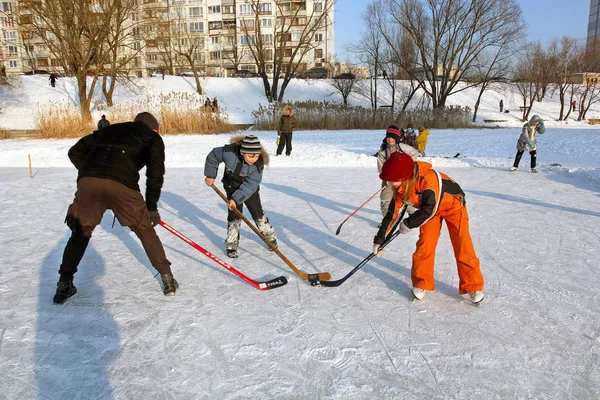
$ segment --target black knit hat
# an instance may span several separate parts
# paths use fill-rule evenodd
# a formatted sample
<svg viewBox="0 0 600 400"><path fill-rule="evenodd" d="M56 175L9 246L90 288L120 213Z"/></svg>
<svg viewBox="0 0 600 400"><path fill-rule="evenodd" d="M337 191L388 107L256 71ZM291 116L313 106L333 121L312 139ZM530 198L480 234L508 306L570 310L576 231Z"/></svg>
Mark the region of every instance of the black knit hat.
<svg viewBox="0 0 600 400"><path fill-rule="evenodd" d="M253 135L246 135L241 142L241 152L249 154L260 154L262 149L259 139Z"/></svg>
<svg viewBox="0 0 600 400"><path fill-rule="evenodd" d="M386 134L386 138L392 138L396 140L396 144L401 142L401 133L400 129L396 126L394 125L390 125L387 129Z"/></svg>

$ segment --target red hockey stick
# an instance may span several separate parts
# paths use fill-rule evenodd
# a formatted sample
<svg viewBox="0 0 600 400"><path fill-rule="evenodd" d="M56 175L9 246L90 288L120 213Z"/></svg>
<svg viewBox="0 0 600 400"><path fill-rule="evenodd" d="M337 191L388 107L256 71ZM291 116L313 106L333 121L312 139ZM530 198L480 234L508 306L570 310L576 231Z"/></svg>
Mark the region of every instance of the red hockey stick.
<svg viewBox="0 0 600 400"><path fill-rule="evenodd" d="M264 282L253 280L234 268L203 248L199 245L179 232L169 225L162 221L158 223L167 230L217 263L256 288L260 290L267 290L279 287L287 284L287 279L283 276Z"/></svg>
<svg viewBox="0 0 600 400"><path fill-rule="evenodd" d="M369 202L385 188L385 186L384 186L380 189L359 207L346 218L338 227L336 231L337 236L340 232L343 224L354 215L363 207Z"/></svg>

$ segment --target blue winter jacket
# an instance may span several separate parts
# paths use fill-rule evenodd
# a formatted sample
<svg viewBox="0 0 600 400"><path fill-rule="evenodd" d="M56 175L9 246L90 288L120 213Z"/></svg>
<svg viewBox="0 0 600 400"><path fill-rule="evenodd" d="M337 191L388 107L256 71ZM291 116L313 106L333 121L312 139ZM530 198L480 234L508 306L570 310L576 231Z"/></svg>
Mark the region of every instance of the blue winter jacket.
<svg viewBox="0 0 600 400"><path fill-rule="evenodd" d="M205 162L204 175L211 178L216 178L218 171L219 163L225 163L225 172L222 181L227 192L234 191L231 197L237 204L241 204L259 189L260 184L264 167L263 156L261 155L255 164L249 165L244 162L243 157L240 153L240 144L235 143L222 147L214 148L208 155Z"/></svg>

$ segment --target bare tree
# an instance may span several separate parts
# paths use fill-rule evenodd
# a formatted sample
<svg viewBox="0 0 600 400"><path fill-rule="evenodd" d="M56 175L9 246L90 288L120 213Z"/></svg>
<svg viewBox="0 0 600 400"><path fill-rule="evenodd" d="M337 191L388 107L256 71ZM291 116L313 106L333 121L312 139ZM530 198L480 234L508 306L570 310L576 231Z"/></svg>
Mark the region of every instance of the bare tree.
<svg viewBox="0 0 600 400"><path fill-rule="evenodd" d="M111 27L115 21L115 15L121 0L47 0L43 1L33 1L27 4L34 16L33 20L34 32L44 43L61 63L64 70L73 74L77 81L79 103L82 119L91 120L90 108L92 97L98 78L97 74L107 55L107 39L111 31ZM88 74L94 75L88 85L87 78Z"/></svg>
<svg viewBox="0 0 600 400"><path fill-rule="evenodd" d="M583 47L579 45L576 40L565 36L560 40L553 40L548 49L548 57L551 62L552 67L551 72L552 80L559 93L560 109L558 119L561 120L566 119L571 110L571 99L568 100L568 109L565 116L565 102L567 95L572 87L575 83L575 74L578 72L576 68L577 64L576 60L580 57Z"/></svg>
<svg viewBox="0 0 600 400"><path fill-rule="evenodd" d="M528 120L529 114L538 94L539 88L536 82L537 68L536 60L532 56L534 46L531 45L527 48L531 51L527 51L520 56L514 68L513 75L513 80L514 84L521 96L522 100L522 120L524 121Z"/></svg>
<svg viewBox="0 0 600 400"><path fill-rule="evenodd" d="M185 14L186 8L180 7L175 9L174 15L175 21L171 21L172 31L171 35L175 43L173 48L178 57L183 59L192 72L195 80L196 90L198 94L204 94L200 80L200 72L203 62L202 56L203 56L202 50L204 49L204 37L199 35L191 30Z"/></svg>
<svg viewBox="0 0 600 400"><path fill-rule="evenodd" d="M106 42L107 50L105 64L101 65L102 79L101 88L108 107L113 107L113 94L118 81L124 79L128 79L130 63L134 60L139 53L141 48L136 49L132 42L133 38L133 28L138 24L129 17L136 9L137 5L135 0L122 0L114 3L115 10L114 21L107 36ZM128 52L123 50L127 48Z"/></svg>
<svg viewBox="0 0 600 400"><path fill-rule="evenodd" d="M320 11L313 10L309 15L305 9L305 2L274 2L276 21L273 35L267 32L263 35L263 28L260 20L266 6L271 3L262 3L258 0L247 0L253 13L247 18L241 18L239 30L243 44L247 45L251 56L258 68L258 72L262 79L266 97L270 101L283 101L285 89L302 63L305 56L319 44L314 41L316 32L321 29L327 29L329 15L333 10L335 0L324 0ZM267 74L268 66L272 66L272 78L270 82ZM291 9L284 9L284 5L292 5Z"/></svg>
<svg viewBox="0 0 600 400"><path fill-rule="evenodd" d="M582 77L582 83L579 88L578 92L579 96L578 100L579 104L577 120L580 121L585 119L587 112L592 105L600 102L600 83L596 74L590 74L585 72L592 71L597 71L600 67L600 51L595 49L587 51L581 53L579 58L577 59L578 69L583 72Z"/></svg>
<svg viewBox="0 0 600 400"><path fill-rule="evenodd" d="M481 53L473 68L474 74L468 79L479 87L479 92L474 107L472 122L476 122L477 114L480 103L484 93L487 89L492 88L500 83L507 82L510 74L510 67L511 61L517 50L516 46L507 45L488 49L487 51Z"/></svg>
<svg viewBox="0 0 600 400"><path fill-rule="evenodd" d="M373 110L378 109L378 86L377 82L380 68L385 49L385 43L383 36L375 23L381 10L381 8L378 2L373 2L367 6L367 8L362 17L366 30L362 35L358 43L350 46L351 51L356 54L361 62L369 67L370 75L368 91L365 91L362 85L358 92L369 99Z"/></svg>
<svg viewBox="0 0 600 400"><path fill-rule="evenodd" d="M422 87L430 97L434 108L443 108L448 97L452 94L465 89L470 85L456 86L463 77L474 73L473 69L480 58L481 53L491 48L503 47L512 42L507 37L516 38L522 34L523 27L520 7L515 0L385 0L388 7L387 19L380 21L379 25L386 40L392 45L397 41L386 32L395 32L389 27L396 25L403 35L410 37L417 50L415 66L405 65L401 57L397 57L405 72L422 83L428 82ZM407 63L414 62L409 59Z"/></svg>
<svg viewBox="0 0 600 400"><path fill-rule="evenodd" d="M224 27L227 31L226 35L222 36L223 43L222 44L222 56L224 61L232 67L234 71L239 70L243 59L247 58L249 51L238 43L237 36L238 29L235 23Z"/></svg>
<svg viewBox="0 0 600 400"><path fill-rule="evenodd" d="M343 70L335 71L338 73L337 77L333 77L330 82L330 84L334 90L334 93L339 93L342 97L344 106L348 106L348 99L353 90L355 86L356 81L356 75L357 71L352 67L347 64L346 71L341 71Z"/></svg>

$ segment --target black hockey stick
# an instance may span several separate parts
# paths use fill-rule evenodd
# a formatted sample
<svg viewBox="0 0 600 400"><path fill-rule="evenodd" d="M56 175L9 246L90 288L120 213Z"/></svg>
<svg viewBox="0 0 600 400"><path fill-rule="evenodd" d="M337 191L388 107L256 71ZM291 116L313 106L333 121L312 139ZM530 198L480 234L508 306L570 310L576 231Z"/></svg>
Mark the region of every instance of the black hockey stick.
<svg viewBox="0 0 600 400"><path fill-rule="evenodd" d="M336 287L341 285L349 278L370 261L374 257L376 256L376 253L372 253L367 257L355 267L346 275L342 278L338 280L333 280L323 281L316 279L309 279L311 285L315 286ZM401 222L404 215L407 207L405 206L394 227L391 234L387 237L383 244L379 248L379 250L383 250L386 246L400 234L398 227Z"/></svg>

